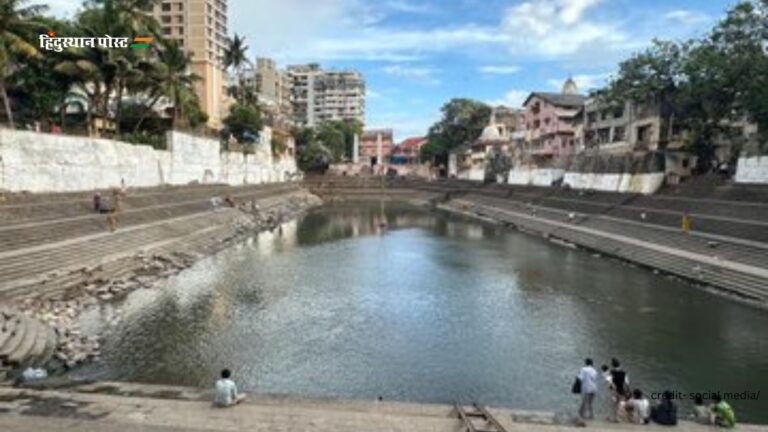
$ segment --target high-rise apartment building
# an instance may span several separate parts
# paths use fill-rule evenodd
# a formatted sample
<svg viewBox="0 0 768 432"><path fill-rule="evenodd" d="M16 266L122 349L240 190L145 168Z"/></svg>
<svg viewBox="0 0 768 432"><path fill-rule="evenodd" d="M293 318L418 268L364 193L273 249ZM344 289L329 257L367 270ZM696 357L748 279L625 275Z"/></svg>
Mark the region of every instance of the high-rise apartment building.
<svg viewBox="0 0 768 432"><path fill-rule="evenodd" d="M202 107L209 117L208 126L219 129L227 107L226 86L226 78L222 61L227 42L227 0L163 0L153 8L153 15L161 25L163 34L167 38L178 41L183 48L193 56L192 72L203 78L194 85Z"/></svg>
<svg viewBox="0 0 768 432"><path fill-rule="evenodd" d="M293 108L291 100L291 80L285 71L278 69L274 60L267 58L257 58L254 67L245 72L245 85L253 88L263 109L273 127L287 128L293 124Z"/></svg>
<svg viewBox="0 0 768 432"><path fill-rule="evenodd" d="M364 122L365 114L365 83L363 77L359 72L350 70L338 71L322 70L318 64L288 66L288 72L292 91L293 113L296 124L303 126L313 126L326 121L354 119Z"/></svg>

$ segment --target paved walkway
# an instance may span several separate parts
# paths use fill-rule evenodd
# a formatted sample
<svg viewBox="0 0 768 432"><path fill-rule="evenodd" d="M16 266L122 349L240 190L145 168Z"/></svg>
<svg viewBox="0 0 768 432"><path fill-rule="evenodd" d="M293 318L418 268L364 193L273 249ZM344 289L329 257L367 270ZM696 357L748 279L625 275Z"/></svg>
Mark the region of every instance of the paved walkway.
<svg viewBox="0 0 768 432"><path fill-rule="evenodd" d="M405 403L307 399L258 396L239 406L228 409L215 409L207 400L201 400L202 393L190 390L133 384L100 383L91 387L91 391L101 389L111 394L47 390L40 391L6 388L0 388L0 430L18 432L61 431L135 431L158 432L193 431L316 431L323 432L410 431L459 432L463 429L452 408L446 405L409 404ZM675 428L594 422L587 425L589 429L603 432L624 431L668 431L697 432L714 431L714 428L683 422ZM569 426L517 422L513 421L514 410L490 409L508 431L560 432L575 429ZM755 432L767 432L768 426L739 425L738 431ZM120 386L127 395L112 391Z"/></svg>

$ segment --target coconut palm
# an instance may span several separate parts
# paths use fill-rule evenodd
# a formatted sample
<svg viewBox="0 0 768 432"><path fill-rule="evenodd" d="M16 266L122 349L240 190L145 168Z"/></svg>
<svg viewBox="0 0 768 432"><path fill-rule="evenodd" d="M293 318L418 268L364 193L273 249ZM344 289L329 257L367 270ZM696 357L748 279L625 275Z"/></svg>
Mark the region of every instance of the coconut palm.
<svg viewBox="0 0 768 432"><path fill-rule="evenodd" d="M235 34L233 38L229 39L228 44L225 50L223 60L225 67L234 70L238 81L235 91L235 98L241 103L245 103L244 74L244 68L251 63L247 58L247 53L248 47L245 43L245 38Z"/></svg>
<svg viewBox="0 0 768 432"><path fill-rule="evenodd" d="M186 53L178 43L169 41L164 44L157 54L158 58L154 65L156 69L150 77L156 80L157 89L156 93L165 97L173 104L172 119L172 125L176 127L178 120L183 120L185 113L191 112L192 105L199 105L199 101L194 90L194 84L201 79L198 75L190 72L190 66L192 62L191 55Z"/></svg>
<svg viewBox="0 0 768 432"><path fill-rule="evenodd" d="M21 57L34 57L39 55L35 45L29 42L29 38L38 24L35 19L47 7L40 5L33 5L25 6L26 0L0 0L0 41L0 96L3 100L4 108L10 128L14 128L14 119L7 92L6 83L7 78L12 74L17 67L16 58Z"/></svg>

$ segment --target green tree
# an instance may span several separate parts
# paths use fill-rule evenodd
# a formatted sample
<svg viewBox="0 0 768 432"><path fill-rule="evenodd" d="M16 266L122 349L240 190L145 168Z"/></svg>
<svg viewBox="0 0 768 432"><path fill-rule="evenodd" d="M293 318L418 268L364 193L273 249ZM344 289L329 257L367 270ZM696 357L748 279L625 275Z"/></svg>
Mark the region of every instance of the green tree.
<svg viewBox="0 0 768 432"><path fill-rule="evenodd" d="M484 103L470 99L452 99L441 108L442 118L430 128L428 135L428 143L422 147L422 159L436 159L446 160L448 152L459 146L471 143L478 139L484 129L488 124L491 114L491 108Z"/></svg>
<svg viewBox="0 0 768 432"><path fill-rule="evenodd" d="M249 94L245 89L244 72L245 67L250 63L247 57L247 53L248 47L245 43L245 38L235 34L233 38L229 39L224 54L223 61L226 68L231 69L235 72L237 79L237 83L235 87L229 90L240 104L246 104L254 101L249 99L255 99L252 91Z"/></svg>
<svg viewBox="0 0 768 432"><path fill-rule="evenodd" d="M36 47L30 40L34 31L40 25L36 20L47 7L39 5L33 5L25 6L27 0L0 0L0 96L3 100L3 105L10 128L14 128L15 124L11 105L7 92L7 79L20 67L18 58L27 59L40 57Z"/></svg>
<svg viewBox="0 0 768 432"><path fill-rule="evenodd" d="M226 135L232 134L239 142L253 142L264 126L260 111L257 106L236 104L230 108L230 113L223 121L225 128L223 132Z"/></svg>

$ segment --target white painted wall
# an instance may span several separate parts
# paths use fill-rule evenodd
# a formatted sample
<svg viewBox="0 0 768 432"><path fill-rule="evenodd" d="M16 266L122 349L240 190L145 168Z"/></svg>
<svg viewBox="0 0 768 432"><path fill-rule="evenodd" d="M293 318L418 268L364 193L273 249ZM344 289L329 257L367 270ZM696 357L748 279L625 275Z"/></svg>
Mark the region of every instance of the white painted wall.
<svg viewBox="0 0 768 432"><path fill-rule="evenodd" d="M736 183L768 184L768 156L757 156L753 157L745 157L739 158L735 178Z"/></svg>
<svg viewBox="0 0 768 432"><path fill-rule="evenodd" d="M591 190L611 192L652 194L659 190L663 184L664 180L665 174L661 172L642 174L605 174L566 172L563 180L563 184L578 190Z"/></svg>
<svg viewBox="0 0 768 432"><path fill-rule="evenodd" d="M285 172L297 173L295 159L274 161L271 152L271 131L264 131L253 155L221 152L219 141L172 131L168 135L169 151L156 150L147 145L136 145L112 140L12 130L0 128L0 191L59 192L101 189L119 186L123 179L128 187L149 187L167 184L184 185L192 182L205 183L222 183L237 185L282 181L286 179Z"/></svg>
<svg viewBox="0 0 768 432"><path fill-rule="evenodd" d="M572 172L559 169L527 168L518 168L510 171L507 183L514 185L530 185L544 187L550 187L562 178L563 184L573 189L582 190L591 190L615 192L653 194L664 184L664 173L636 174L626 173L622 174L616 173L605 174Z"/></svg>

